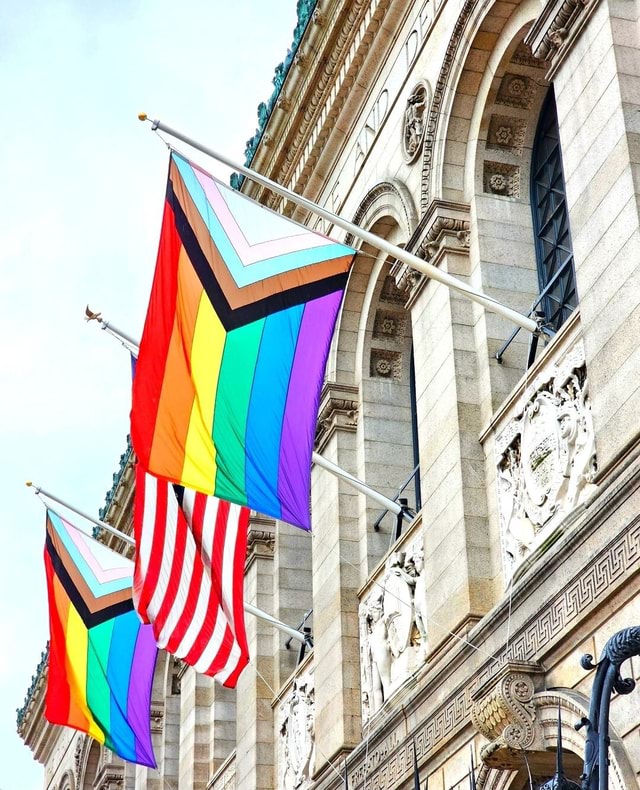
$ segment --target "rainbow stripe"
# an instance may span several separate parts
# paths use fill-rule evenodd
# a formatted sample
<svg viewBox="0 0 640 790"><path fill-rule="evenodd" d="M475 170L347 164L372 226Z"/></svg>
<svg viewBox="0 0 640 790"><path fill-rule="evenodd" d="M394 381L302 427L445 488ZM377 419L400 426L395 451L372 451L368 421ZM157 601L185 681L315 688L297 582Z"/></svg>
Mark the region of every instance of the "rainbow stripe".
<svg viewBox="0 0 640 790"><path fill-rule="evenodd" d="M311 458L321 386L332 335L354 250L311 231L238 194L175 153L171 157L167 193L156 270L137 365L133 391L132 430L133 447L142 463L153 475L249 508L308 529Z"/></svg>
<svg viewBox="0 0 640 790"><path fill-rule="evenodd" d="M142 625L133 608L132 594L133 564L71 525L52 511L47 510L47 535L44 555L48 589L50 629L48 680L45 704L45 717L52 723L71 727L86 733L128 761L155 768L150 728L150 697L157 652L151 625Z"/></svg>

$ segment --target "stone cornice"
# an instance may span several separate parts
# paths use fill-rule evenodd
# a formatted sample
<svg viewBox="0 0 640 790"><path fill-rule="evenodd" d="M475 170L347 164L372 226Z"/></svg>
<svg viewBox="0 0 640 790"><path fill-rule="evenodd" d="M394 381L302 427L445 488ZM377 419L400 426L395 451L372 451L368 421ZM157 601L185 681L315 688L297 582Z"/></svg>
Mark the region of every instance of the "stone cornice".
<svg viewBox="0 0 640 790"><path fill-rule="evenodd" d="M35 760L44 765L47 761L58 739L66 731L49 723L44 717L44 709L48 672L48 668L46 664L43 669L39 671L25 707L22 720L18 727L18 734L33 754Z"/></svg>
<svg viewBox="0 0 640 790"><path fill-rule="evenodd" d="M601 0L552 0L545 4L541 13L526 36L525 41L531 48L533 56L541 60L551 61L551 67L546 78L551 79L571 48L586 23Z"/></svg>
<svg viewBox="0 0 640 790"><path fill-rule="evenodd" d="M300 52L314 54L291 69L283 88L279 107L272 113L267 130L277 144L268 149L260 145L253 160L253 168L298 191L304 192L325 148L326 141L333 130L356 81L363 78L361 67L377 42L377 36L386 20L389 7L395 4L403 15L408 12L407 5L395 0L335 0L318 6L318 21L309 26L300 46ZM306 188L306 194L313 199L324 184L324 177L319 177L311 190ZM246 183L245 191L256 198L263 194L263 189ZM272 206L279 204L280 198L271 198L267 203ZM321 23L322 17L333 20L329 26ZM353 114L360 109L360 105L353 105Z"/></svg>
<svg viewBox="0 0 640 790"><path fill-rule="evenodd" d="M261 558L272 559L275 551L276 523L273 519L256 514L253 514L250 519L247 546L247 551L245 565L245 575L256 559Z"/></svg>

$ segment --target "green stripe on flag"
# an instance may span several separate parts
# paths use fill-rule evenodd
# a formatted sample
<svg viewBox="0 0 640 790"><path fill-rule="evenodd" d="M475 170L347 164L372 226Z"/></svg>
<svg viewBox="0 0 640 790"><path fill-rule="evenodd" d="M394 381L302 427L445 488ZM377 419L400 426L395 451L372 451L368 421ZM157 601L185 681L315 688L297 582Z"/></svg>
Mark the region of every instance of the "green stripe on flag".
<svg viewBox="0 0 640 790"><path fill-rule="evenodd" d="M109 740L111 710L110 689L107 679L107 672L112 633L116 618L112 618L88 630L87 671L86 689L88 706L94 718ZM113 748L106 742L107 748Z"/></svg>
<svg viewBox="0 0 640 790"><path fill-rule="evenodd" d="M254 322L227 333L221 365L216 398L212 436L217 452L216 460L217 472L214 492L217 497L241 504L248 504L245 480L245 437L249 403L256 365L265 319ZM225 448L222 455L219 448Z"/></svg>

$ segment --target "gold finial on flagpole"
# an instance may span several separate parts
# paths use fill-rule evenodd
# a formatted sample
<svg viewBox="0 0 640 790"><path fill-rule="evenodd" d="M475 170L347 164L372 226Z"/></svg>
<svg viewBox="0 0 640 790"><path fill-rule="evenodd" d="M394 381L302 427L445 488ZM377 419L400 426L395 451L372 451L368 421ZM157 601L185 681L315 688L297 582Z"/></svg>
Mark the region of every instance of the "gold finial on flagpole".
<svg viewBox="0 0 640 790"><path fill-rule="evenodd" d="M138 115L138 119L141 121L146 121L148 118L147 114L143 112L140 112Z"/></svg>
<svg viewBox="0 0 640 790"><path fill-rule="evenodd" d="M102 318L100 312L94 312L90 310L88 303L85 309L85 319L87 322L92 320L96 320L100 323L102 323Z"/></svg>
<svg viewBox="0 0 640 790"><path fill-rule="evenodd" d="M32 481L28 480L30 481L26 481L25 485L28 487L32 487L33 485Z"/></svg>

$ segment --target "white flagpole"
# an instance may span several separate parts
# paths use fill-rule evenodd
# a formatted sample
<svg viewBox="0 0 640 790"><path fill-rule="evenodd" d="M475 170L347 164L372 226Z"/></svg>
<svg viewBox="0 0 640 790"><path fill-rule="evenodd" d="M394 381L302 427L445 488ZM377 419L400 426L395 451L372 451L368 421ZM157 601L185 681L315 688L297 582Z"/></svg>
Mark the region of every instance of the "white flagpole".
<svg viewBox="0 0 640 790"><path fill-rule="evenodd" d="M96 313L90 310L88 304L85 310L86 321L96 320L100 324L102 329L108 331L123 341L127 344L137 348L138 344L135 340L121 330L116 327L110 322L105 320L100 312Z"/></svg>
<svg viewBox="0 0 640 790"><path fill-rule="evenodd" d="M351 485L352 487L376 501L386 509L392 512L396 515L401 515L406 521L410 522L414 519L397 503L371 488L361 481L332 462L322 456L316 452L313 452L312 457L313 462Z"/></svg>
<svg viewBox="0 0 640 790"><path fill-rule="evenodd" d="M371 488L368 485L317 453L313 451L312 460L319 466L344 480L358 490L371 498L396 515L401 515L406 521L411 522L412 518L398 503ZM139 352L139 344L127 335L117 330L102 319L99 320L111 327L111 331L114 335L125 339L135 353Z"/></svg>
<svg viewBox="0 0 640 790"><path fill-rule="evenodd" d="M539 334L539 326L535 321L506 306L489 296L472 288L465 283L411 253L348 221L281 185L243 165L237 163L220 153L205 146L158 120L151 121L153 130L159 129L224 164L299 206L317 215L367 243L452 289L457 291L490 311L502 316L524 329L535 334ZM138 117L142 121L150 120L145 113L140 113Z"/></svg>
<svg viewBox="0 0 640 790"><path fill-rule="evenodd" d="M61 505L102 529L104 529L113 535L119 538L129 545L135 546L135 541L130 536L100 520L95 518L75 507L65 501L42 488L33 484L30 480L26 482L27 487L33 487L35 495L41 495ZM306 639L305 635L273 617L267 613L248 603L244 603L244 611L253 615L271 624L291 637L306 645Z"/></svg>
<svg viewBox="0 0 640 790"><path fill-rule="evenodd" d="M119 530L88 514L75 507L46 490L34 484L30 481L26 481L26 487L33 487L35 495L41 495L61 505L102 529L121 539L129 545L135 546L135 541L129 536Z"/></svg>

